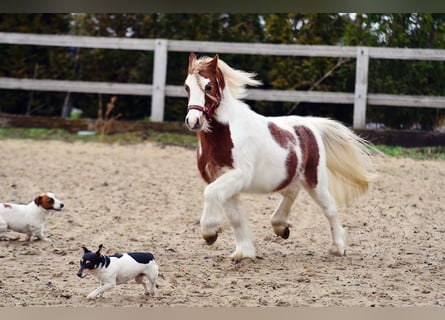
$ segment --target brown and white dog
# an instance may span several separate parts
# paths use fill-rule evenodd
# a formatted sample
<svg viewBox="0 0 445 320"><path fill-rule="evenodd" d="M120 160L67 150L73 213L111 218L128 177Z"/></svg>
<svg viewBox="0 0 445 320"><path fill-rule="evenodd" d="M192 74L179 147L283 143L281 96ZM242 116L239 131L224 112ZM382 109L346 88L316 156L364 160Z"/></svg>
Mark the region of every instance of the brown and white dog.
<svg viewBox="0 0 445 320"><path fill-rule="evenodd" d="M46 192L35 197L35 199L26 205L22 204L0 203L0 239L8 240L12 238L8 235L8 231L10 230L21 233L26 233L26 241L32 241L32 236L38 237L36 239L49 241L50 240L43 235L44 227L44 223L49 212L53 210L57 211L61 211L64 205L61 201L56 198L54 194L50 192Z"/></svg>

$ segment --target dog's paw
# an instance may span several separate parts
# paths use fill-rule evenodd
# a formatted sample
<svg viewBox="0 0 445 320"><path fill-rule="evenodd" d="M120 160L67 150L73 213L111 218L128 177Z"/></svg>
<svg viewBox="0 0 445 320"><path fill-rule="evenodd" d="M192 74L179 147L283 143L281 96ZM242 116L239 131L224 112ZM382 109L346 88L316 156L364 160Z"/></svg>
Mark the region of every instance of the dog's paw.
<svg viewBox="0 0 445 320"><path fill-rule="evenodd" d="M0 240L5 241L14 241L19 239L20 237L19 235L15 236L6 235L2 235L1 237L0 235Z"/></svg>

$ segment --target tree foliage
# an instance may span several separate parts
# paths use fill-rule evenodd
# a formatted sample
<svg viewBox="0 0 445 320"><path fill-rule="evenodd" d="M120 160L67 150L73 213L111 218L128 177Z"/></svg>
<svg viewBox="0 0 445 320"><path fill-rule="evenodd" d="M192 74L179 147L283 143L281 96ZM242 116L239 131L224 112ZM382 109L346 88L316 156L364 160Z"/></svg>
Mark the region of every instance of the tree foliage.
<svg viewBox="0 0 445 320"><path fill-rule="evenodd" d="M67 34L108 37L153 38L235 42L400 47L445 49L445 14L412 13L346 14L333 13L329 14L285 13L271 14L235 13L182 14L162 13L129 13L89 14L0 14L0 31L54 34ZM0 52L3 58L0 67L0 76L24 78L61 79L134 83L152 83L153 63L153 52L139 51L8 45L1 45ZM224 54L222 58L228 63L239 69L256 72L266 88L293 90L311 90L353 92L355 80L355 61L335 58L288 57ZM444 62L374 59L370 60L368 92L421 95L445 95ZM72 105L83 110L83 116L95 118L100 104L111 99L110 95L49 93L2 90L3 103L0 107L2 112L61 115L68 96ZM419 124L424 128L431 128L439 118L443 116L443 111L431 109L370 106L366 119L399 128ZM333 117L348 123L352 123L352 106L325 104L292 103L248 101L254 110L266 115L307 114ZM122 119L141 119L150 115L150 97L119 96L116 102L116 113L122 113ZM168 59L167 83L179 85L184 81L187 65L187 53L170 52ZM182 121L185 111L183 99L166 98L166 120ZM209 48L209 55L215 53Z"/></svg>
<svg viewBox="0 0 445 320"><path fill-rule="evenodd" d="M8 77L22 78L63 79L69 77L72 70L69 53L65 48L36 46L0 45L0 55L3 61L0 65L0 75ZM69 31L69 23L66 14L0 14L0 31L31 33L45 33L49 34L66 33ZM26 92L20 91L2 90L2 103L0 106L0 112L23 113L30 113L34 110L41 114L50 115L57 111L60 104L60 98L63 98L63 94L49 94L42 92Z"/></svg>
<svg viewBox="0 0 445 320"><path fill-rule="evenodd" d="M445 49L445 14L424 14L410 13L406 14L398 13L396 14L363 14L358 16L361 25L350 33L354 39L353 45L357 43L377 46L407 48ZM373 93L403 94L412 95L445 95L445 83L444 78L445 62L423 61L372 59L369 66L369 73L368 92ZM439 110L431 109L374 106L369 108L367 117L373 121L380 122L394 128L406 128L420 126L426 129L431 129L440 118L444 116L444 112Z"/></svg>

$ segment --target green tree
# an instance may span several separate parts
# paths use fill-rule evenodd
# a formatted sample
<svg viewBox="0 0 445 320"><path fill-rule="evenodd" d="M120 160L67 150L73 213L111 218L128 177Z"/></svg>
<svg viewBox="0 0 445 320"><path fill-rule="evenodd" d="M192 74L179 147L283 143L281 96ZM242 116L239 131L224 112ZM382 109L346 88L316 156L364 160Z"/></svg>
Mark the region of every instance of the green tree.
<svg viewBox="0 0 445 320"><path fill-rule="evenodd" d="M304 57L267 57L268 73L267 71L265 85L270 88L289 90L310 90L351 91L354 89L344 87L350 85L349 81L344 81L339 86L338 75L338 70L346 68L346 61L332 58ZM318 14L284 13L282 14L270 14L264 15L265 27L265 41L271 43L278 43L312 45L336 45L341 44L346 29L350 20L347 15L335 14ZM264 108L266 113L270 109L276 111L271 114L286 114L291 113L303 115L320 115L334 117L346 121L352 121L351 110L334 105L301 103L271 103ZM352 62L347 68L347 73L354 72L351 70Z"/></svg>
<svg viewBox="0 0 445 320"><path fill-rule="evenodd" d="M445 14L411 13L398 13L396 14L363 14L357 15L357 19L360 23L355 30L350 29L348 36L353 44L373 45L377 46L390 47L437 49L445 49ZM372 93L404 94L411 95L445 95L445 83L442 78L445 71L445 62L426 61L371 59L369 68L368 91ZM409 128L418 124L425 129L431 129L444 114L443 110L424 108L390 107L384 106L372 106L367 109L368 121L381 122L393 128Z"/></svg>
<svg viewBox="0 0 445 320"><path fill-rule="evenodd" d="M27 78L60 79L70 78L72 74L72 70L73 63L67 48L34 46L8 45L2 45L0 48L0 54L2 57L2 62L0 65L0 76L6 77ZM51 94L43 92L29 92L18 90L2 90L2 105L0 109L1 112L36 114L50 115L55 113L59 115L63 101L64 94ZM0 14L0 31L31 33L44 33L49 34L66 33L69 29L69 17L64 14Z"/></svg>
<svg viewBox="0 0 445 320"><path fill-rule="evenodd" d="M363 14L324 14L282 13L278 14L226 13L192 14L188 13L115 13L107 14L0 14L0 31L54 33L109 37L154 38L235 42L374 46L424 48L445 48L445 14ZM152 83L153 63L153 53L141 51L2 45L0 51L4 59L0 69L0 75L12 77L79 80L136 83ZM355 80L355 60L332 58L287 57L229 54L220 54L221 58L236 68L257 73L265 88L293 90L315 90L353 92ZM444 62L380 60L371 59L369 73L369 92L405 94L445 95ZM0 109L7 112L58 115L67 95L63 93L3 91L6 102ZM305 115L309 114L333 117L348 123L352 123L352 106L321 104L248 101L254 110L266 115L280 115L291 113ZM421 123L423 127L431 127L438 117L443 116L443 111L412 108L382 107L368 107L368 120L379 121L393 127L408 127L415 123ZM128 96L118 96L115 112L123 114L123 119L140 119L150 115L150 97ZM188 53L170 52L168 58L167 83L181 86L186 75ZM106 104L110 96L78 93L69 95L73 105L82 109L86 117L96 117L99 103ZM182 121L185 114L184 99L166 98L166 120ZM216 53L209 46L209 52L198 54L212 55Z"/></svg>

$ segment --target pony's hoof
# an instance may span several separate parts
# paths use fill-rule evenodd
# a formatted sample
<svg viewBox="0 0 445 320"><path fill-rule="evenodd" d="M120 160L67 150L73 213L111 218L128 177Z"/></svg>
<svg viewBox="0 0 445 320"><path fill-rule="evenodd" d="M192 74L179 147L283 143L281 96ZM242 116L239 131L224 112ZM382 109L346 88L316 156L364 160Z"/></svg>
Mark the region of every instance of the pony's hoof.
<svg viewBox="0 0 445 320"><path fill-rule="evenodd" d="M234 252L230 255L231 260L236 264L246 259L253 261L257 260L256 259L256 256L254 248L253 251L248 253L244 253L244 252L238 250Z"/></svg>
<svg viewBox="0 0 445 320"><path fill-rule="evenodd" d="M290 234L290 228L293 226L288 223L276 222L272 222L272 225L274 233L278 236L284 239L288 239Z"/></svg>
<svg viewBox="0 0 445 320"><path fill-rule="evenodd" d="M331 255L338 256L346 256L346 249L344 248L338 248L340 247L336 245L332 245L330 249L328 251Z"/></svg>
<svg viewBox="0 0 445 320"><path fill-rule="evenodd" d="M287 227L286 227L283 232L281 236L283 239L288 239L290 234L290 229Z"/></svg>
<svg viewBox="0 0 445 320"><path fill-rule="evenodd" d="M211 245L216 241L218 237L218 233L213 234L215 235L203 235L204 240L205 240L207 245Z"/></svg>

